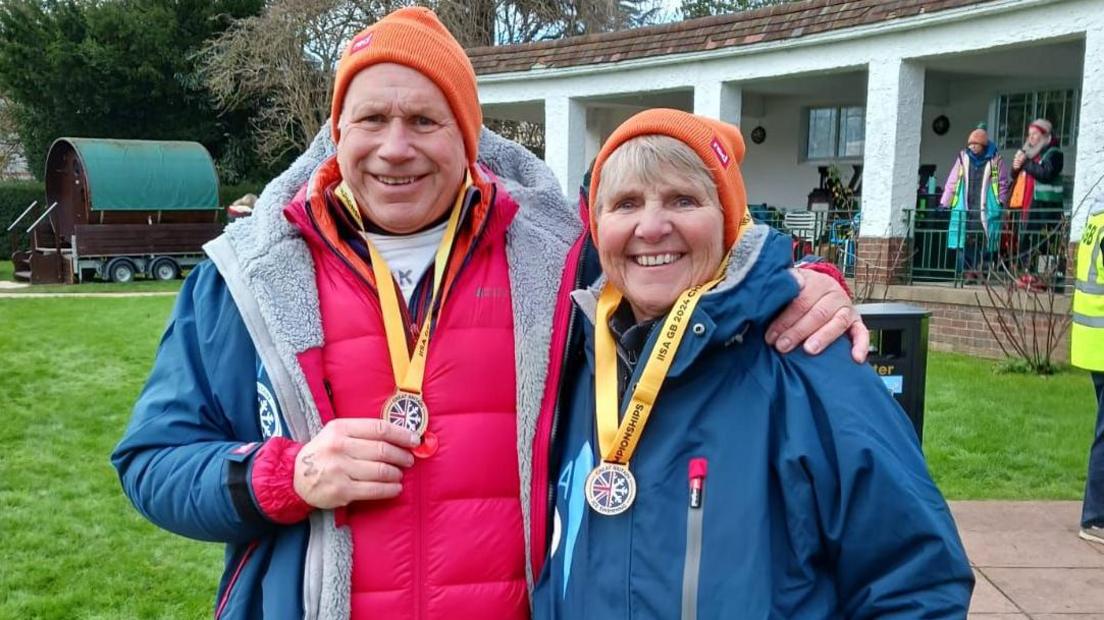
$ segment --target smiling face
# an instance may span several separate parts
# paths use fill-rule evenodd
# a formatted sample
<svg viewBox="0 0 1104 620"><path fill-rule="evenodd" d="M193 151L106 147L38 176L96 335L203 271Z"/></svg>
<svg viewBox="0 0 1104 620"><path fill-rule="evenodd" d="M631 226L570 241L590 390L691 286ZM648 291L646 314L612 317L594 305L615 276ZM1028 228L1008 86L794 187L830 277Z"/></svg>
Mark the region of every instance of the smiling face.
<svg viewBox="0 0 1104 620"><path fill-rule="evenodd" d="M626 142L605 161L596 195L596 239L601 266L610 283L623 293L638 322L664 316L684 291L713 279L724 255L723 239L724 216L712 179L697 155L680 141L663 136L644 136Z"/></svg>
<svg viewBox="0 0 1104 620"><path fill-rule="evenodd" d="M428 77L405 66L388 63L371 66L358 73L348 87L340 122L340 139L337 145L337 160L343 178L353 193L364 216L385 231L397 234L408 234L426 227L443 217L453 202L464 178L467 163L462 136L445 95Z"/></svg>

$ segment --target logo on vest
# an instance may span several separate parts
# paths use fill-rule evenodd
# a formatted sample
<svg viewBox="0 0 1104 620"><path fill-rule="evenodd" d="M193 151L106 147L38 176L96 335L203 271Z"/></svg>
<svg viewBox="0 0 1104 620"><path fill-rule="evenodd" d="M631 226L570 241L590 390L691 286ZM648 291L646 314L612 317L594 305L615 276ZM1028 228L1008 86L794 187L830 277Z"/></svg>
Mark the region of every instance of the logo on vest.
<svg viewBox="0 0 1104 620"><path fill-rule="evenodd" d="M283 432L281 424L279 420L277 403L274 397L267 387L264 383L257 381L258 418L262 435L265 439L283 436Z"/></svg>

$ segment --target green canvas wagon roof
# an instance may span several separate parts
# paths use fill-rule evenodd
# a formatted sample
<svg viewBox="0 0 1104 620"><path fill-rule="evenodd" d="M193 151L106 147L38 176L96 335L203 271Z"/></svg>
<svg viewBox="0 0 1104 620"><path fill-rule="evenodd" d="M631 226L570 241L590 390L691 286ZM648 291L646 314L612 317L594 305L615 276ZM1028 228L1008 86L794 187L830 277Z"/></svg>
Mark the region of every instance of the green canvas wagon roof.
<svg viewBox="0 0 1104 620"><path fill-rule="evenodd" d="M51 145L49 161L56 150L71 148L77 152L89 192L91 210L96 211L151 211L214 210L219 208L217 173L210 155L201 144L194 142L98 139L80 138L60 138Z"/></svg>

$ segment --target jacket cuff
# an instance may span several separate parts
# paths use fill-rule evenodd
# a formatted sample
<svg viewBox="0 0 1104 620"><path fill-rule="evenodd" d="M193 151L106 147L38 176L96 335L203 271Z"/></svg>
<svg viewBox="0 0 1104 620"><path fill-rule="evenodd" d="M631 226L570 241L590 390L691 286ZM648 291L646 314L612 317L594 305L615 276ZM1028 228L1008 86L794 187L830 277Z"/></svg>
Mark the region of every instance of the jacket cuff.
<svg viewBox="0 0 1104 620"><path fill-rule="evenodd" d="M270 521L286 525L296 523L306 518L314 508L300 497L294 488L294 475L296 458L303 445L287 438L274 437L267 440L256 452L250 465L249 479L254 501L259 511Z"/></svg>
<svg viewBox="0 0 1104 620"><path fill-rule="evenodd" d="M813 271L827 275L833 278L841 287L849 298L852 298L852 293L843 275L835 265L827 262L809 262L797 264L797 268Z"/></svg>

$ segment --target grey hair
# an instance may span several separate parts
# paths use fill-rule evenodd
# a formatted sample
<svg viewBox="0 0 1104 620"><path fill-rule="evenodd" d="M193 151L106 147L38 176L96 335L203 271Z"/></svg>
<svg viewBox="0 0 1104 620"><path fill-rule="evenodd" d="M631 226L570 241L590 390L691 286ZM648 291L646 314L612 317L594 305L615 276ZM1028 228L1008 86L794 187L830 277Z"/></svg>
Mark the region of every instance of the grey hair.
<svg viewBox="0 0 1104 620"><path fill-rule="evenodd" d="M656 134L639 136L623 143L607 158L601 170L593 208L596 215L628 182L645 185L663 183L665 175L672 174L677 178L683 178L699 188L720 209L721 205L714 180L704 162L688 145L670 136Z"/></svg>

